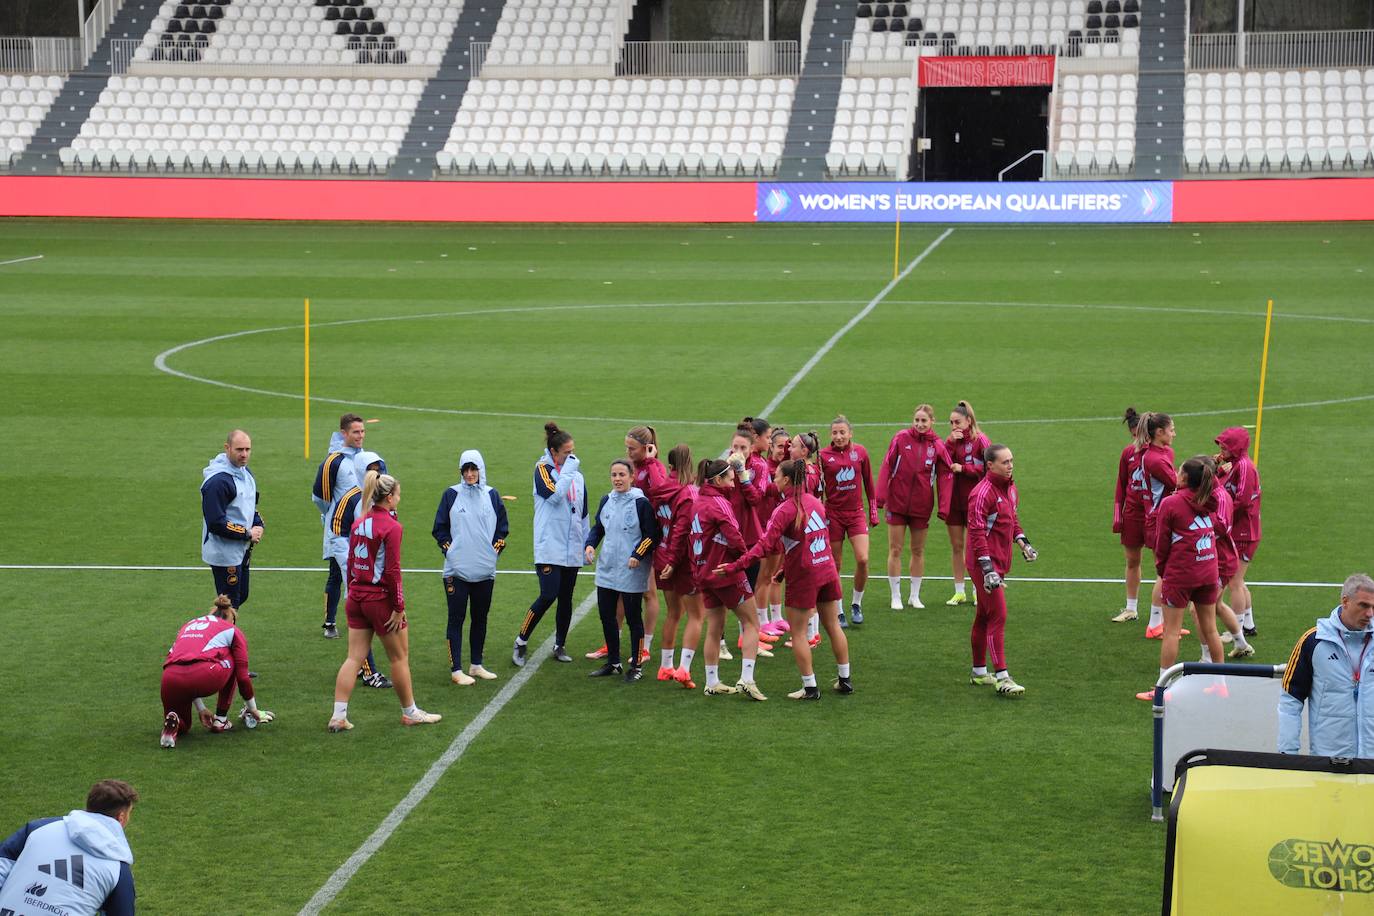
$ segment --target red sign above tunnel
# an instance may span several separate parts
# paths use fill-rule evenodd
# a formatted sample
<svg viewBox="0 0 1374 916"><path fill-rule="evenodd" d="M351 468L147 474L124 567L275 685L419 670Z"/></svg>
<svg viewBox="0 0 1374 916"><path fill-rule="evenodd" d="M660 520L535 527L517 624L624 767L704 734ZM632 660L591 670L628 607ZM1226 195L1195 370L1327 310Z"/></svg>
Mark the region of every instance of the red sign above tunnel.
<svg viewBox="0 0 1374 916"><path fill-rule="evenodd" d="M1052 85L1054 77L1054 57L1050 55L1024 55L1020 56L937 57L922 57L919 63L919 85L923 88L1045 86Z"/></svg>

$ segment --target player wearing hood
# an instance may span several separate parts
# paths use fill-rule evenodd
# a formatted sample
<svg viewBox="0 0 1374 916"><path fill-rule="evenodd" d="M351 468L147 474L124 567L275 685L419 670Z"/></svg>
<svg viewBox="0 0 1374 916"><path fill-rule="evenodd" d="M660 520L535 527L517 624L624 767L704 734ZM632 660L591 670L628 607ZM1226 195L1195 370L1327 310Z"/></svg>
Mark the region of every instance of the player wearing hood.
<svg viewBox="0 0 1374 916"><path fill-rule="evenodd" d="M203 561L211 568L217 595L227 595L234 608L240 608L249 598L249 563L253 547L261 540L264 530L263 521L257 510L258 494L256 480L248 466L252 445L250 436L242 429L233 429L226 437L223 454L216 455L203 470L203 482L200 489L203 521L201 550Z"/></svg>
<svg viewBox="0 0 1374 916"><path fill-rule="evenodd" d="M968 533L965 556L966 570L974 582L977 608L970 636L973 664L970 683L995 687L999 696L1019 697L1025 690L1009 676L1004 647L1004 637L1007 614L1004 580L1010 570L1013 544L1018 546L1025 562L1034 562L1039 556L1020 526L1018 517L1019 495L1013 481L1013 454L1007 446L993 443L984 454L986 475L971 491L968 504ZM987 655L993 663L994 674L988 674Z"/></svg>
<svg viewBox="0 0 1374 916"><path fill-rule="evenodd" d="M1240 427L1225 429L1215 440L1221 451L1217 457L1219 481L1231 495L1235 506L1233 534L1239 561L1239 565L1234 575L1228 580L1232 601L1248 637L1257 633L1253 613L1253 596L1245 582L1246 574L1260 542L1262 533L1260 516L1261 488L1258 472L1248 453L1250 438L1248 431Z"/></svg>
<svg viewBox="0 0 1374 916"><path fill-rule="evenodd" d="M460 686L473 685L476 679L494 679L498 676L482 667L488 616L492 599L498 557L504 549L509 530L507 513L500 493L487 485L484 459L478 450L470 449L462 452L459 462L462 481L444 490L436 512L432 534L444 556L443 580L448 609L447 639L451 666L451 679ZM470 600L471 606L470 669L464 673L462 662L463 628Z"/></svg>
<svg viewBox="0 0 1374 916"><path fill-rule="evenodd" d="M1138 620L1138 594L1141 578L1141 561L1145 538L1144 478L1139 468L1139 456L1148 444L1145 425L1141 422L1143 418L1134 407L1127 407L1122 420L1127 427L1133 441L1120 453L1114 497L1112 531L1119 534L1125 557L1125 606L1112 618L1113 622L1123 623Z"/></svg>
<svg viewBox="0 0 1374 916"><path fill-rule="evenodd" d="M951 506L953 476L950 459L943 442L933 430L934 409L928 404L921 404L915 409L911 427L898 432L892 439L881 466L876 486L878 508L885 509L889 535L887 568L892 610L901 610L901 564L904 541L910 532L910 607L923 608L919 595L925 564L924 550L931 515L936 512L941 520L946 520Z"/></svg>
<svg viewBox="0 0 1374 916"><path fill-rule="evenodd" d="M1215 480L1211 461L1205 456L1196 456L1185 461L1177 475L1177 491L1162 499L1156 511L1153 524L1155 564L1164 604L1164 623L1160 653L1160 675L1176 663L1184 613L1191 603L1199 632L1199 640L1203 642L1211 659L1221 662L1222 646L1216 627L1216 604L1220 594L1217 537L1213 515L1216 511ZM1154 689L1136 694L1138 699L1153 701Z"/></svg>
<svg viewBox="0 0 1374 916"><path fill-rule="evenodd" d="M31 820L0 843L0 914L44 913L86 916L104 912L105 916L132 916L135 912L135 889L131 868L133 856L125 834L138 793L130 784L119 780L101 780L90 789L84 810L73 810L66 816Z"/></svg>
<svg viewBox="0 0 1374 916"><path fill-rule="evenodd" d="M944 443L950 457L953 474L953 491L946 523L952 551L953 595L945 602L948 607L966 604L964 552L966 546L968 498L972 490L985 474L983 456L992 442L979 428L975 413L967 401L959 400L950 413L949 421L951 433Z"/></svg>

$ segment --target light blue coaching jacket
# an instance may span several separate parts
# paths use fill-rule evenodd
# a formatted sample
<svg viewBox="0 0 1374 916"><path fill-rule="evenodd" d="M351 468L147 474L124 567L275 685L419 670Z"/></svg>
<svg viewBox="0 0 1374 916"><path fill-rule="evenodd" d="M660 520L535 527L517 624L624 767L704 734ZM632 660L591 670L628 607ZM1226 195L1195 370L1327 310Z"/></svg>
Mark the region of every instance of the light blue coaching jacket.
<svg viewBox="0 0 1374 916"><path fill-rule="evenodd" d="M92 914L100 910L110 916L131 916L135 911L135 893L131 867L133 856L119 820L104 815L76 809L64 817L30 821L0 844L0 912L30 914Z"/></svg>
<svg viewBox="0 0 1374 916"><path fill-rule="evenodd" d="M586 545L595 548L600 545L595 574L595 584L599 587L632 594L646 592L649 588L653 552L661 535L661 530L649 501L640 489L632 488L624 494L611 490L600 502ZM630 570L628 562L632 556L639 560L637 568Z"/></svg>
<svg viewBox="0 0 1374 916"><path fill-rule="evenodd" d="M580 463L574 454L567 457L561 470L556 467L550 453L546 450L534 467L534 564L569 567L584 566L584 549L588 531L586 483L580 473Z"/></svg>
<svg viewBox="0 0 1374 916"><path fill-rule="evenodd" d="M203 520L202 531L202 560L209 565L224 567L241 565L250 542L248 530L260 522L256 510L258 496L255 479L248 467L235 467L225 453L219 453L203 470L203 482L201 487Z"/></svg>
<svg viewBox="0 0 1374 916"><path fill-rule="evenodd" d="M461 481L445 490L436 513L432 534L445 556L443 577L455 577L469 583L492 580L495 575L499 552L503 548L509 529L507 514L499 492L486 484L485 463L478 450L464 450L459 461L460 468L472 462L479 468L479 480L476 485Z"/></svg>
<svg viewBox="0 0 1374 916"><path fill-rule="evenodd" d="M1339 606L1328 617L1322 618L1295 646L1284 675L1278 708L1279 718L1278 750L1282 753L1298 754L1304 703L1307 709L1310 753L1317 756L1374 757L1374 669L1374 627L1356 631L1349 630L1342 621Z"/></svg>

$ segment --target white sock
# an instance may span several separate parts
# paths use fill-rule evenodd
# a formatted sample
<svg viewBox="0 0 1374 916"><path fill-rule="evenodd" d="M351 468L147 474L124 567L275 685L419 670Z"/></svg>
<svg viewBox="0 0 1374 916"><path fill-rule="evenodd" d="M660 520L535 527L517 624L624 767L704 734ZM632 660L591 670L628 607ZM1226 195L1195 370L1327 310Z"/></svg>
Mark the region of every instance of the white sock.
<svg viewBox="0 0 1374 916"><path fill-rule="evenodd" d="M850 677L850 663L837 664L837 673L839 677Z"/></svg>
<svg viewBox="0 0 1374 916"><path fill-rule="evenodd" d="M651 646L653 639L653 634L648 634L643 637L642 643L644 653L651 653Z"/></svg>
<svg viewBox="0 0 1374 916"><path fill-rule="evenodd" d="M739 635L742 639L743 631L743 622L741 619L738 623L739 631Z"/></svg>
<svg viewBox="0 0 1374 916"><path fill-rule="evenodd" d="M719 665L705 665L706 679L706 685L708 688L719 683Z"/></svg>
<svg viewBox="0 0 1374 916"><path fill-rule="evenodd" d="M755 660L745 658L742 663L741 681L746 682L754 681Z"/></svg>
<svg viewBox="0 0 1374 916"><path fill-rule="evenodd" d="M996 680L1001 681L1011 679L1007 669L1001 669L996 672L995 675Z"/></svg>
<svg viewBox="0 0 1374 916"><path fill-rule="evenodd" d="M1253 606L1252 608L1247 609L1243 616L1242 625L1249 628L1254 629Z"/></svg>
<svg viewBox="0 0 1374 916"><path fill-rule="evenodd" d="M1237 629L1239 630L1232 634L1235 645L1239 648L1243 649L1247 648L1249 644L1243 632L1243 626Z"/></svg>
<svg viewBox="0 0 1374 916"><path fill-rule="evenodd" d="M1164 676L1166 669L1162 667L1159 670L1159 677L1161 678Z"/></svg>
<svg viewBox="0 0 1374 916"><path fill-rule="evenodd" d="M1125 606L1127 610L1134 611L1138 611L1138 598L1127 598Z"/></svg>
<svg viewBox="0 0 1374 916"><path fill-rule="evenodd" d="M812 615L808 620L808 639L813 639L819 635L819 619L818 615Z"/></svg>
<svg viewBox="0 0 1374 916"><path fill-rule="evenodd" d="M681 652L681 669L685 671L689 671L695 654L695 649L684 648Z"/></svg>
<svg viewBox="0 0 1374 916"><path fill-rule="evenodd" d="M961 579L954 582L954 594L959 595L966 594L966 584L964 580Z"/></svg>
<svg viewBox="0 0 1374 916"><path fill-rule="evenodd" d="M1163 625L1162 613L1163 609L1162 606L1152 604L1150 607L1149 619L1148 626L1151 628Z"/></svg>
<svg viewBox="0 0 1374 916"><path fill-rule="evenodd" d="M901 576L887 576L891 593L891 597L894 602L900 602L901 582Z"/></svg>
<svg viewBox="0 0 1374 916"><path fill-rule="evenodd" d="M661 657L660 666L666 668L673 668L674 654L674 650L670 649L662 649L660 653Z"/></svg>
<svg viewBox="0 0 1374 916"><path fill-rule="evenodd" d="M803 675L802 680L803 686L813 688L817 687L817 680L814 673L809 675Z"/></svg>
<svg viewBox="0 0 1374 916"><path fill-rule="evenodd" d="M972 669L972 675L978 677L986 676L988 672L986 666L974 666Z"/></svg>
<svg viewBox="0 0 1374 916"><path fill-rule="evenodd" d="M333 718L337 720L342 719L346 719L348 706L348 702L339 702L337 700L334 704Z"/></svg>
<svg viewBox="0 0 1374 916"><path fill-rule="evenodd" d="M515 644L519 646L523 646L527 645L527 641L523 637L517 636Z"/></svg>
<svg viewBox="0 0 1374 916"><path fill-rule="evenodd" d="M1200 661L1204 663L1211 663L1213 660L1210 655L1209 647L1204 643L1201 647Z"/></svg>
<svg viewBox="0 0 1374 916"><path fill-rule="evenodd" d="M771 604L768 606L769 620L778 620L782 619L782 604Z"/></svg>
<svg viewBox="0 0 1374 916"><path fill-rule="evenodd" d="M856 589L853 592L852 600L851 604L854 606L861 606L863 601L864 591Z"/></svg>
<svg viewBox="0 0 1374 916"><path fill-rule="evenodd" d="M403 708L403 714L409 716L415 715L418 711L418 706L413 703L409 706Z"/></svg>
<svg viewBox="0 0 1374 916"><path fill-rule="evenodd" d="M914 598L919 598L920 591L923 577L915 576L910 576L910 584L911 596Z"/></svg>
<svg viewBox="0 0 1374 916"><path fill-rule="evenodd" d="M720 639L720 646L722 650L728 649L725 639Z"/></svg>

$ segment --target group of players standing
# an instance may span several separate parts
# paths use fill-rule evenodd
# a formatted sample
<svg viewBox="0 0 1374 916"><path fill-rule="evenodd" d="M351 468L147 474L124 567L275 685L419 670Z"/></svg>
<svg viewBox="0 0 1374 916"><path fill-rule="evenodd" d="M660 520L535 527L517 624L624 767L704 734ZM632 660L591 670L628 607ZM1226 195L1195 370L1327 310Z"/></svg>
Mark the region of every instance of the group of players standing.
<svg viewBox="0 0 1374 916"><path fill-rule="evenodd" d="M869 566L868 537L882 510L889 529L888 576L892 610L903 609L901 560L910 537L909 606L919 608L929 522L933 514L948 524L956 586L948 605L966 604L965 573L974 580L977 610L971 631L972 682L1013 698L1025 691L1008 673L1003 641L1007 609L1001 586L1016 546L1028 562L1037 556L1017 521L1012 451L981 434L972 407L960 400L949 416L949 438L934 433L935 411L929 404L916 407L911 426L894 435L874 479L870 459L844 416L835 417L824 449L813 431L793 435L756 417L740 421L724 457L695 460L688 445L677 445L660 461L655 429L639 425L626 433L626 455L609 463L610 490L590 513L587 487L571 434L551 422L545 426L545 449L534 467L534 561L539 590L523 621L511 655L516 666L525 665L533 632L550 606L555 609L555 661L572 662L566 649L577 572L592 562L605 645L589 654L604 661L590 676L639 681L649 658L663 591L665 606L659 679L695 690L692 667L705 624L705 694L766 700L755 679L756 660L782 640L792 650L803 683L789 698L816 701L821 695L810 654L825 628L836 660L835 692L854 692L845 629L861 624ZM440 721L415 705L408 661L408 630L401 570L400 484L377 453L363 451L364 420L346 413L316 476L312 495L322 515L325 559L329 559L324 636L337 639L336 611L344 592L349 647L336 679L331 732L348 731L347 704L360 673L372 686L395 686L406 726ZM164 671L164 747L189 728L190 694L220 693L220 707L212 719L197 701L204 722L224 731L234 684L249 698L246 642L234 624L237 606L246 598L247 559L262 531L244 432L236 430L206 472L206 488L225 491L206 516L205 544L239 541L236 565L212 565L221 596L212 612L183 626ZM497 676L482 665L497 562L510 530L502 495L488 485L481 453L469 449L459 457L461 479L441 496L431 533L443 555L452 681L463 687ZM727 609L738 619L741 672L733 687L720 678L719 661L732 659L724 635ZM856 575L846 616L839 571L845 539L856 554ZM377 670L370 653L373 635L380 636L392 666L391 682ZM211 663L193 685L177 680L197 662ZM469 666L463 666L464 628L470 615ZM253 528L226 521L236 510L252 518ZM205 631L218 634L216 651L206 657ZM621 656L621 624L630 627L630 649ZM264 719L253 706L242 718L251 726Z"/></svg>
<svg viewBox="0 0 1374 916"><path fill-rule="evenodd" d="M1255 653L1247 639L1256 635L1252 598L1244 580L1261 538L1260 512L1261 490L1258 472L1249 455L1250 436L1242 426L1225 429L1214 440L1220 450L1214 455L1197 455L1176 468L1172 445L1177 433L1171 416L1163 413L1140 413L1128 407L1123 419L1134 440L1120 453L1112 529L1119 534L1126 558L1126 606L1112 620L1123 623L1136 620L1143 547L1148 547L1154 555L1157 576L1151 592L1146 638L1161 638L1160 674L1176 663L1185 610L1192 608L1204 661L1222 662L1224 642L1233 642L1230 658L1247 658ZM1154 700L1153 689L1136 694L1140 700ZM1226 632L1219 635L1216 622L1219 615ZM1232 604L1221 600L1229 588Z"/></svg>

